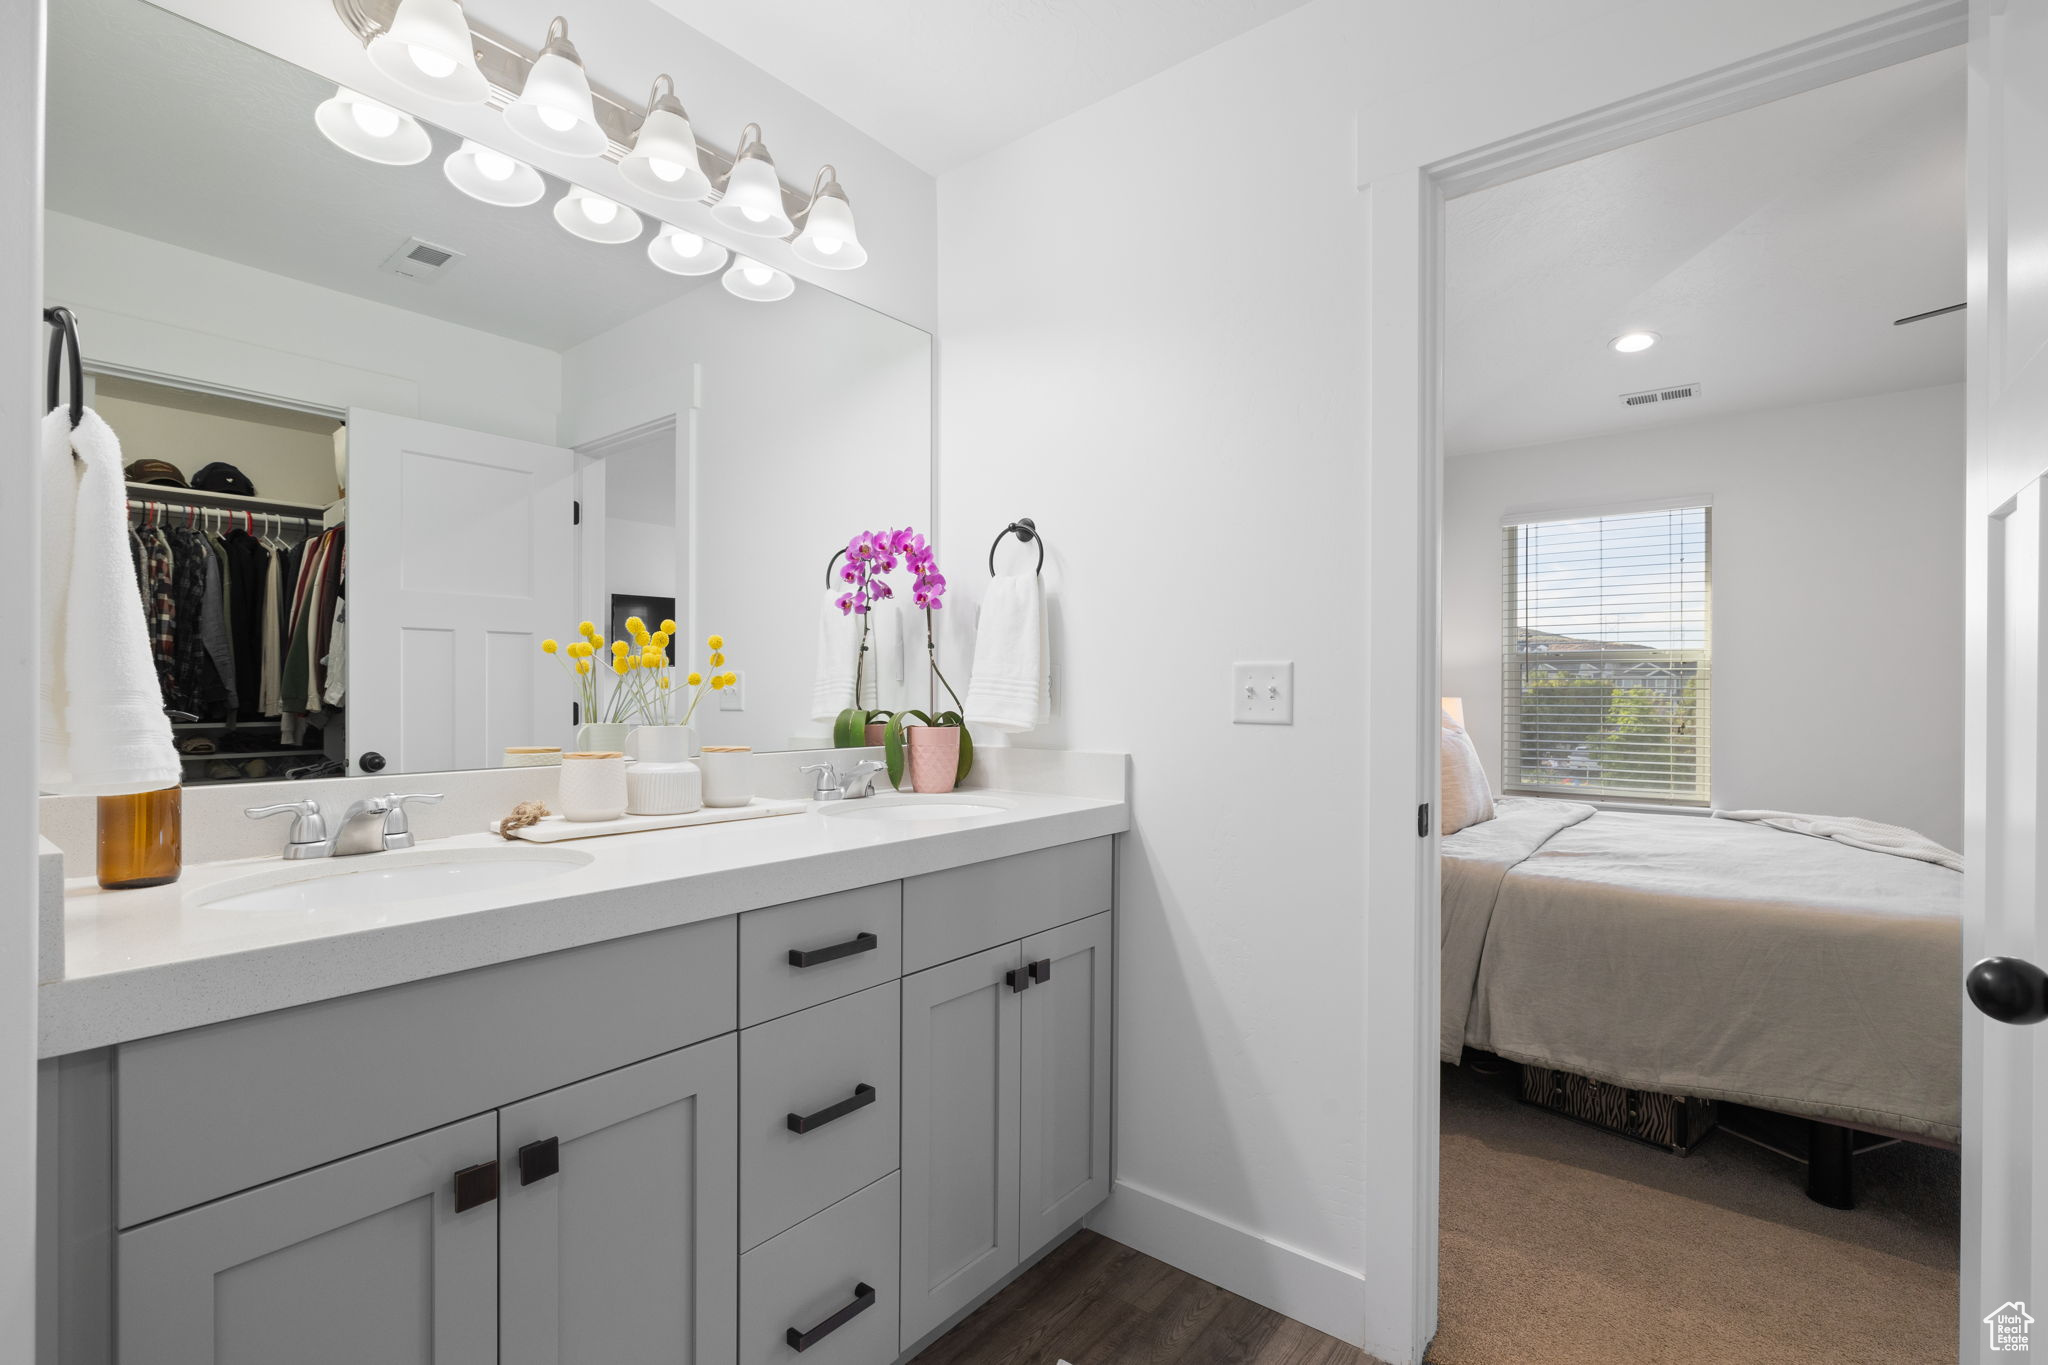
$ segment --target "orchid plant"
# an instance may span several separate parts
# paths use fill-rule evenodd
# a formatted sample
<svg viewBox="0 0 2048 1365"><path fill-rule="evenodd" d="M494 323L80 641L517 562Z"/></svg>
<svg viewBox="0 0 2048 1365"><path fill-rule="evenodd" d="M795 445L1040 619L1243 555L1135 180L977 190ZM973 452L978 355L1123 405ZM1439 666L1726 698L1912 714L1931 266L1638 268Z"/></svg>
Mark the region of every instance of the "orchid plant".
<svg viewBox="0 0 2048 1365"><path fill-rule="evenodd" d="M931 670L952 700L954 708L934 714L916 710L895 713L852 707L841 712L835 724L834 740L837 747L858 747L866 743L866 726L886 720L885 751L892 782L900 787L903 774L903 727L910 719L928 725L959 727L962 733L957 777L964 778L972 767L973 747L959 697L937 665L933 613L943 608L947 582L937 563L933 547L912 527L883 531L865 531L850 539L839 575L848 588L836 601L843 614L863 616L854 698L860 698L869 646L867 617L874 605L897 596L887 576L902 568L911 575L911 602L925 615L927 655Z"/></svg>

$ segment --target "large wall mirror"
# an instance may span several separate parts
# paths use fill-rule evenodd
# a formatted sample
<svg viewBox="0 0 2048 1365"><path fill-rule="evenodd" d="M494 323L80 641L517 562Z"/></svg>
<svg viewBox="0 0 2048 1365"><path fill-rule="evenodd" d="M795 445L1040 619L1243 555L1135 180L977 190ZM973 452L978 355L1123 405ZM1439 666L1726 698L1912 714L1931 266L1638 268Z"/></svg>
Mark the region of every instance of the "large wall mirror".
<svg viewBox="0 0 2048 1365"><path fill-rule="evenodd" d="M422 118L432 150L412 165L378 164L343 151L314 122L335 83L143 0L67 0L50 11L46 297L78 314L94 404L123 441L140 578L189 783L498 766L510 749L574 746L589 713L567 655L587 620L610 648L627 616L675 623L676 688L691 669L738 678L696 703L700 742L772 750L829 744L813 695L831 555L859 530L930 522L932 345L927 333L802 280L776 302L739 297L714 273L669 274L649 254L663 224L616 205L586 211L575 187L543 174L535 203L505 208L460 192L446 163L467 144ZM921 670L901 668L880 705L926 705ZM709 665L705 640L723 637L725 663Z"/></svg>

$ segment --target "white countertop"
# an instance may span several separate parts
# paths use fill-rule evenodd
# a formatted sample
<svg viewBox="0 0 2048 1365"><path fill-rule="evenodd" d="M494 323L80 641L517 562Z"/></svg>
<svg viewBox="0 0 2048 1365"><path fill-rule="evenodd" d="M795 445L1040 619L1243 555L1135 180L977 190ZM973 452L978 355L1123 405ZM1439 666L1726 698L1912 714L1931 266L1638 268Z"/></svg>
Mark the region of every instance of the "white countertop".
<svg viewBox="0 0 2048 1365"><path fill-rule="evenodd" d="M188 866L179 882L158 888L105 893L89 876L65 881L65 975L40 987L40 1054L49 1057L902 878L1128 830L1128 805L1120 800L977 788L961 798L991 798L1006 810L970 821L898 822L848 818L814 807L801 814L541 845L515 844L481 833L421 842L414 853L289 863L274 857ZM298 911L198 909L222 883L257 876L275 878L372 869L379 861L457 850L496 850L492 857L559 858L564 849L590 854L590 863L523 885L360 907Z"/></svg>

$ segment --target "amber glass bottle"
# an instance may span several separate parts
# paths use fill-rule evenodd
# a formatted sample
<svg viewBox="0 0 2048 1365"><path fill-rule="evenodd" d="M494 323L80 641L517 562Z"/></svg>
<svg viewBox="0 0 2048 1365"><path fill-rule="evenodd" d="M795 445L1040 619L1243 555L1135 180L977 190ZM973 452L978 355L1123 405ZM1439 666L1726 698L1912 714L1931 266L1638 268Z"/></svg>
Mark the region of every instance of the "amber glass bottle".
<svg viewBox="0 0 2048 1365"><path fill-rule="evenodd" d="M181 787L172 787L141 794L99 797L97 804L97 858L99 886L106 889L131 889L176 882L182 867L181 824Z"/></svg>

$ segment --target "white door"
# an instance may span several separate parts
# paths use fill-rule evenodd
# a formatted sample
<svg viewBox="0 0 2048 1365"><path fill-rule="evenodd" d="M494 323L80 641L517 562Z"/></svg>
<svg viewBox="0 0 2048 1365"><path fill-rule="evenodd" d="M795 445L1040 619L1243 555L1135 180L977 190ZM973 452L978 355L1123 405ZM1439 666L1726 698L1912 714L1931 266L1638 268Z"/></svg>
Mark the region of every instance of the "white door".
<svg viewBox="0 0 2048 1365"><path fill-rule="evenodd" d="M2048 844L2040 829L2048 808L2048 562L2043 543L2048 467L2048 0L1972 0L1969 136L1970 257L1968 378L1970 434L1969 696L1966 724L1967 888L1965 954L1974 1009L1965 1009L1963 1110L1965 1166L1961 1360L2014 1360L2018 1334L2034 1327L2033 1352L2048 1349L2048 1164L2037 1157L2048 1138L2048 1032L2037 1025L2048 1006L2037 962L2048 961Z"/></svg>
<svg viewBox="0 0 2048 1365"><path fill-rule="evenodd" d="M505 746L564 744L572 736L571 695L555 660L540 653L542 639L574 635L573 458L570 450L366 410L349 410L348 562L348 737L352 772L423 772L496 766Z"/></svg>

